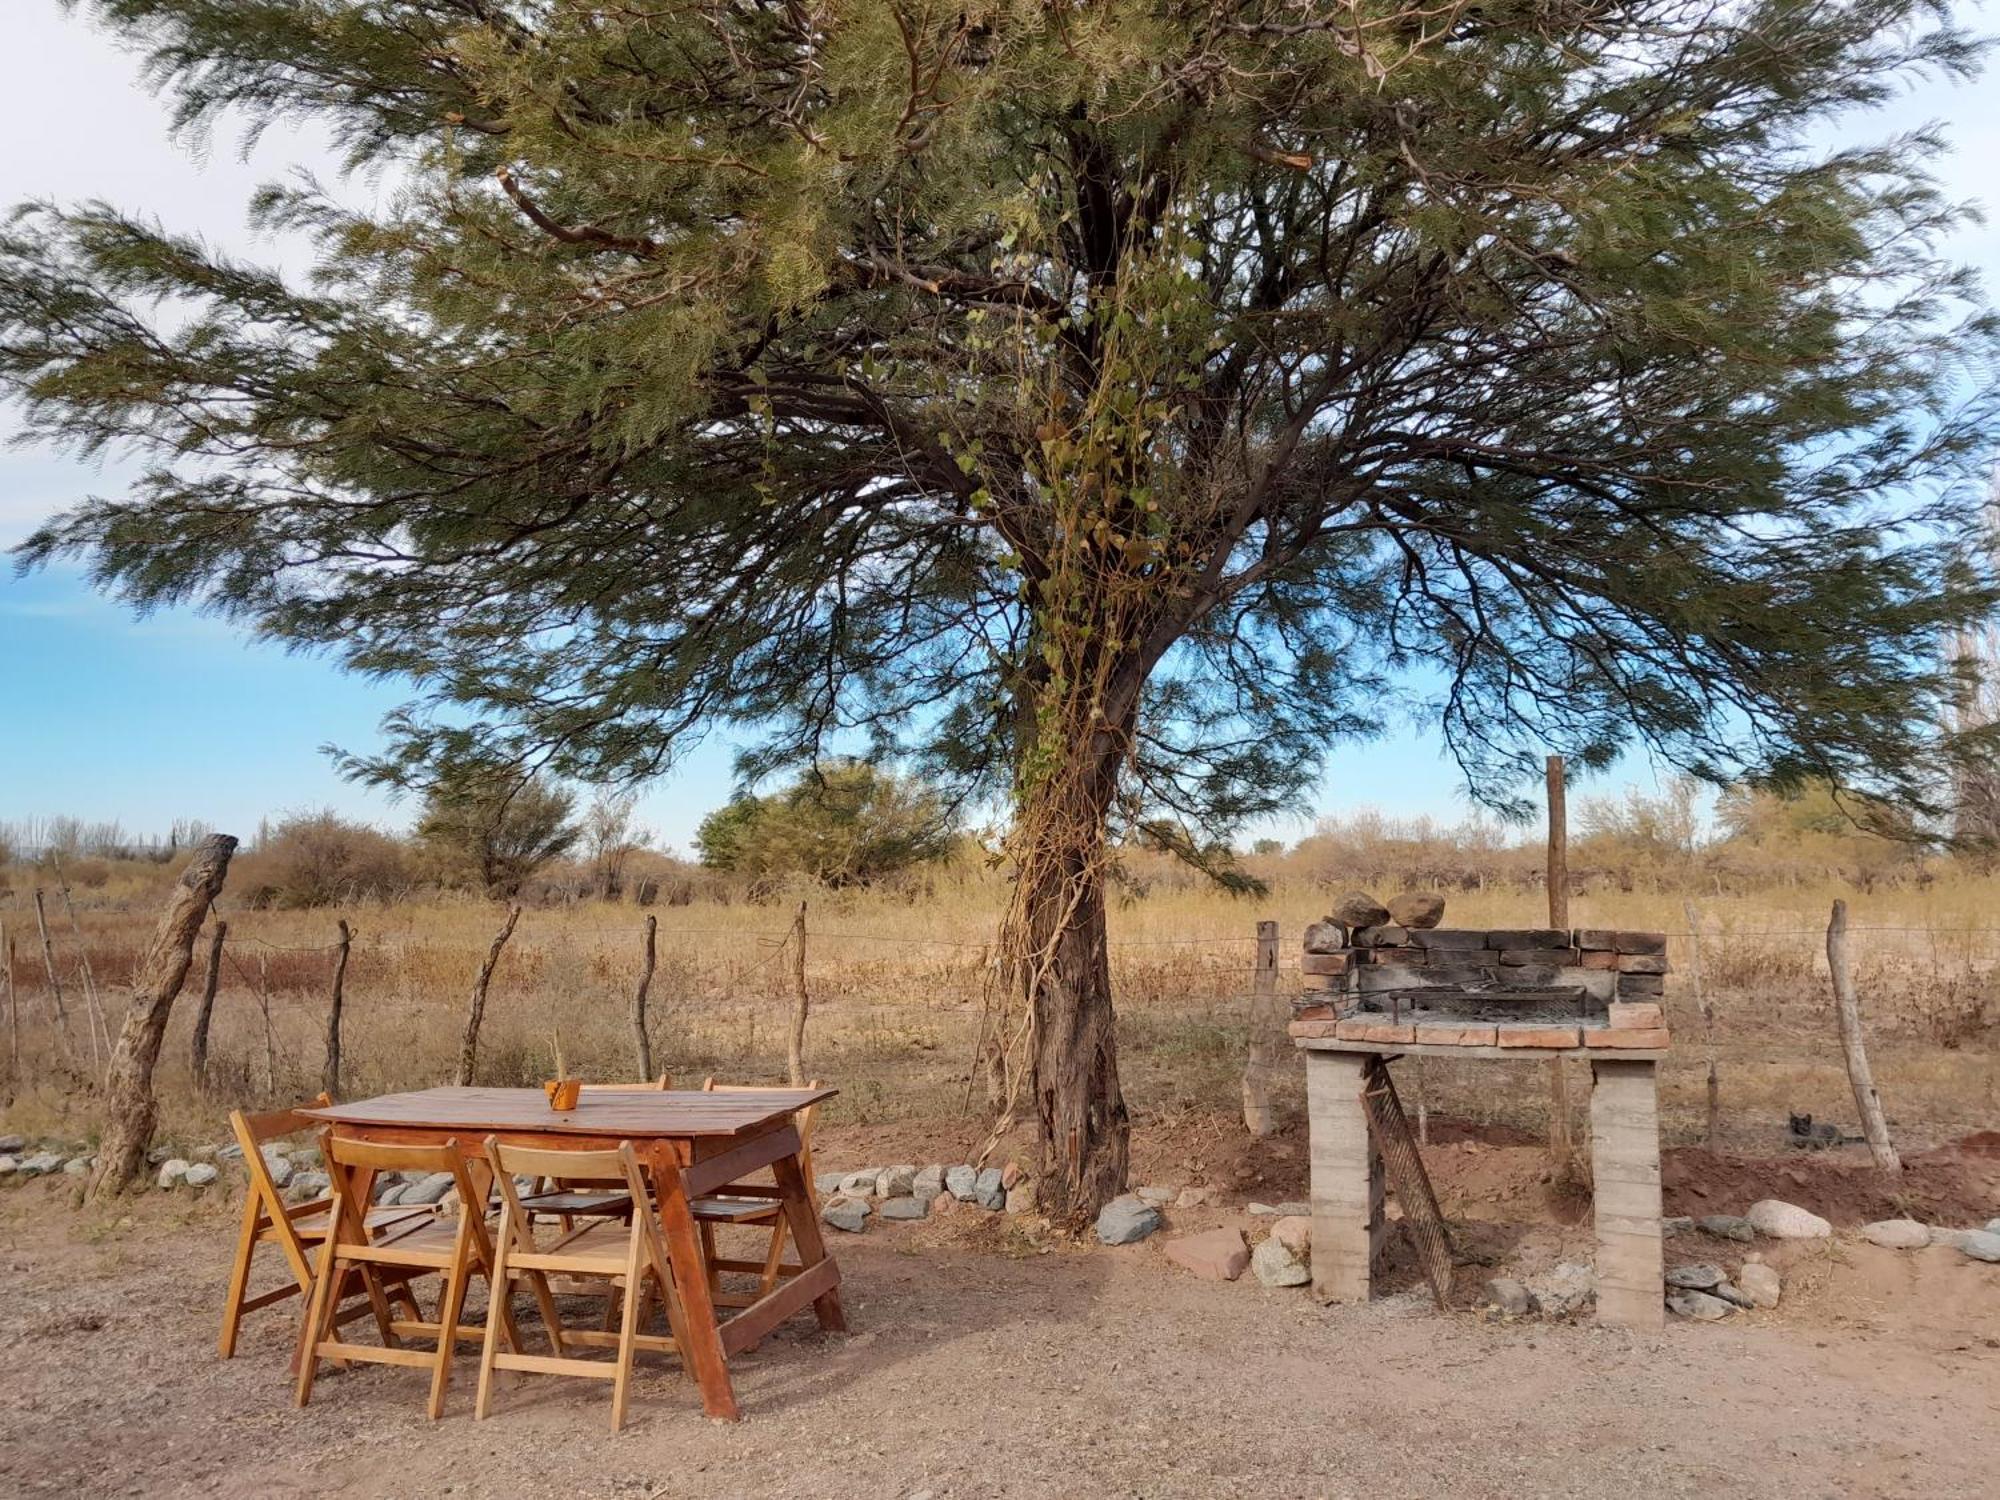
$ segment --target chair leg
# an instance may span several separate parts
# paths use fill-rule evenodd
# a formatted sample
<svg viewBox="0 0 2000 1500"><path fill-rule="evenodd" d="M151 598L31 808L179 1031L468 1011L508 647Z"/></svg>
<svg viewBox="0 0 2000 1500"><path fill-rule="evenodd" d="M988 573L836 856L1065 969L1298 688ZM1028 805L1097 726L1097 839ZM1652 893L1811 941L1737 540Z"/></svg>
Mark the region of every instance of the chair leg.
<svg viewBox="0 0 2000 1500"><path fill-rule="evenodd" d="M452 1265L446 1273L438 1324L438 1346L427 1413L431 1420L436 1421L442 1414L456 1342L457 1328L469 1273L463 1263ZM488 1307L489 1324L495 1317L495 1309Z"/></svg>
<svg viewBox="0 0 2000 1500"><path fill-rule="evenodd" d="M782 1212L772 1229L769 1246L760 1282L760 1295L767 1295L776 1289L779 1281L787 1235L787 1224Z"/></svg>
<svg viewBox="0 0 2000 1500"><path fill-rule="evenodd" d="M254 1188L246 1196L242 1224L228 1288L219 1345L220 1359L230 1359L234 1354L256 1241L256 1229L259 1198Z"/></svg>
<svg viewBox="0 0 2000 1500"><path fill-rule="evenodd" d="M479 1372L475 1401L475 1421L487 1417L497 1343L502 1324L496 1308L510 1295L511 1281L507 1267L510 1238L509 1225L503 1220L498 1237L489 1284L488 1308L482 1341Z"/></svg>
<svg viewBox="0 0 2000 1500"><path fill-rule="evenodd" d="M303 1409L309 1402L319 1360L318 1346L333 1328L337 1305L332 1293L335 1283L343 1278L345 1269L337 1263L335 1252L335 1234L330 1231L325 1241L320 1265L302 1332L303 1347L300 1351L298 1380L295 1392L295 1405Z"/></svg>
<svg viewBox="0 0 2000 1500"><path fill-rule="evenodd" d="M613 1389L612 1431L621 1430L626 1408L635 1349L638 1313L644 1299L641 1283L643 1256L640 1235L636 1227L630 1240L624 1283L624 1293Z"/></svg>

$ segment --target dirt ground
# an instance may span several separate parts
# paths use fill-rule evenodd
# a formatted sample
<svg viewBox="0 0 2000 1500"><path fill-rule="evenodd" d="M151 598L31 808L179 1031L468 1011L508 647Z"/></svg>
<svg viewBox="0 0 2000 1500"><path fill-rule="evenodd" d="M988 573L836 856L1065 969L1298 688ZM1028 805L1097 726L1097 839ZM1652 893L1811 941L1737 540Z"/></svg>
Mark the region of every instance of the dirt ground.
<svg viewBox="0 0 2000 1500"><path fill-rule="evenodd" d="M835 1238L853 1332L829 1337L801 1317L735 1365L744 1421L712 1424L673 1365L642 1366L626 1431L611 1435L604 1387L528 1376L501 1390L487 1422L471 1419L472 1362L460 1364L444 1420L424 1421L416 1373L379 1367L323 1374L310 1409L294 1411L285 1374L296 1302L252 1317L234 1362L214 1358L215 1322L234 1224L231 1206L148 1194L107 1217L67 1208L58 1186L33 1184L0 1194L0 1492L8 1495L433 1496L1013 1497L1799 1495L1993 1496L2000 1468L2000 1272L1943 1249L1896 1253L1853 1241L1760 1248L1787 1276L1780 1309L1638 1337L1581 1323L1490 1323L1468 1309L1439 1313L1405 1270L1368 1307L1318 1307L1305 1292L1198 1281L1164 1261L1163 1239L1113 1251L1039 1239L1015 1220L973 1213ZM1589 1252L1588 1229L1547 1188L1539 1147L1441 1127L1429 1156L1465 1259L1460 1285ZM1168 1235L1230 1222L1258 1232L1242 1201L1297 1195L1304 1143L1286 1137L1250 1155L1198 1121L1139 1141L1140 1178L1215 1183L1231 1208L1173 1215ZM1701 1153L1668 1164L1669 1212L1740 1212L1742 1183L1790 1172L1784 1194L1847 1223L1872 1208L1851 1160L1704 1161ZM1953 1215L2000 1212L1992 1158L1939 1152L1917 1171L1918 1190ZM822 1166L858 1165L889 1143L860 1134L823 1143ZM1747 1246L1677 1235L1668 1259L1739 1261Z"/></svg>

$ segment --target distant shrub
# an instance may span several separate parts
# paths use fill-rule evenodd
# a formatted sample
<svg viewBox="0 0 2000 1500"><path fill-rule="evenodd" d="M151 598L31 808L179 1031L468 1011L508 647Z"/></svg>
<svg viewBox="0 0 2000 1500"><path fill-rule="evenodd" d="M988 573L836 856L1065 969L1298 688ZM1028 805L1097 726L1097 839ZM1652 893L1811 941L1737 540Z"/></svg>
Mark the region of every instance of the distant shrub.
<svg viewBox="0 0 2000 1500"><path fill-rule="evenodd" d="M480 769L432 789L414 833L428 871L443 884L480 890L491 897L510 898L521 894L531 878L546 865L561 858L577 843L584 830L570 821L575 798L566 791L534 779L523 782L498 770ZM572 888L553 881L547 894L565 898L578 893Z"/></svg>
<svg viewBox="0 0 2000 1500"><path fill-rule="evenodd" d="M789 787L765 797L742 796L710 814L700 825L696 840L704 865L750 879L758 889L796 874L830 887L867 885L949 856L955 837L953 818L944 800L928 786L861 762L841 761L803 772Z"/></svg>
<svg viewBox="0 0 2000 1500"><path fill-rule="evenodd" d="M399 894L409 885L409 871L403 847L396 839L369 825L344 819L330 810L282 816L258 851L243 888L261 898L255 903L285 907L314 907L370 898L386 898Z"/></svg>

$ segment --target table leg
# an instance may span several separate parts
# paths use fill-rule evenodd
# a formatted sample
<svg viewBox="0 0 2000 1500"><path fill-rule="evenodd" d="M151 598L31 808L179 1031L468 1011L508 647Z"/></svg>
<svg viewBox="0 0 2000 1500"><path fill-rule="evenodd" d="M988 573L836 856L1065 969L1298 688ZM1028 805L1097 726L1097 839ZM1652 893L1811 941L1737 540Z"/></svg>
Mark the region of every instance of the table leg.
<svg viewBox="0 0 2000 1500"><path fill-rule="evenodd" d="M798 1156L785 1156L773 1164L773 1172L780 1191L792 1238L799 1251L802 1273L828 1258L806 1178ZM837 1280L813 1303L820 1326L825 1331L845 1332L848 1328Z"/></svg>
<svg viewBox="0 0 2000 1500"><path fill-rule="evenodd" d="M701 1391L704 1409L710 1417L732 1421L740 1417L718 1328L705 1261L701 1253L699 1233L670 1143L658 1140L648 1151L662 1227L685 1325L682 1354Z"/></svg>

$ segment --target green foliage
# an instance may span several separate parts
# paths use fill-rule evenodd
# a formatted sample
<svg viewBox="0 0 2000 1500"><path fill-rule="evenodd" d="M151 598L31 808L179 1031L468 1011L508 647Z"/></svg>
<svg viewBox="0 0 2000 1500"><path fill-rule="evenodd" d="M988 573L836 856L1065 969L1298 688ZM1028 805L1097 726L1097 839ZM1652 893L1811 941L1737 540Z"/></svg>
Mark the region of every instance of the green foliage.
<svg viewBox="0 0 2000 1500"><path fill-rule="evenodd" d="M570 821L575 802L571 793L536 780L520 781L492 770L459 773L432 786L413 833L431 873L445 883L468 886L498 898L512 898L539 868L567 853L583 835L582 827Z"/></svg>
<svg viewBox="0 0 2000 1500"><path fill-rule="evenodd" d="M943 859L951 852L955 830L951 809L934 790L864 763L840 761L806 771L776 795L738 797L703 819L696 840L703 865L759 880L796 873L832 887L872 884L918 865Z"/></svg>
<svg viewBox="0 0 2000 1500"><path fill-rule="evenodd" d="M1091 6L616 7L425 0L82 0L78 8L143 48L187 129L313 117L403 188L372 216L310 181L269 188L257 214L316 242L316 279L298 286L106 205L27 207L0 241L0 377L44 438L152 455L128 495L80 502L25 544L25 564L72 556L138 607L188 599L414 688L365 775L419 784L468 757L612 783L655 775L716 724L759 737L746 772L813 764L857 737L964 795L1074 793L1056 820L1078 837L1165 820L1193 850L1287 804L1343 742L1405 712L1439 726L1477 794L1506 807L1549 749L1599 768L1635 737L1701 778L1826 779L1925 804L1992 732L1940 735L1954 687L1934 643L1991 606L1989 570L1967 547L1969 479L1990 449L1996 328L1976 285L1937 254L1963 213L1936 193L1928 135L1827 149L1848 111L1976 63L1974 43L1930 0L1371 8L1122 0Z"/></svg>

